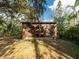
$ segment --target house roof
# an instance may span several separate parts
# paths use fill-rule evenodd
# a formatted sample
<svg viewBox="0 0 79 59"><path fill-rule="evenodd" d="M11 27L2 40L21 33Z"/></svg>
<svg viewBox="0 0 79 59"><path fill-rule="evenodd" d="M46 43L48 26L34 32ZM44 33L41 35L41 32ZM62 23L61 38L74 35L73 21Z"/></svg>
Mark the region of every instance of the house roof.
<svg viewBox="0 0 79 59"><path fill-rule="evenodd" d="M23 24L56 24L56 22L20 22Z"/></svg>

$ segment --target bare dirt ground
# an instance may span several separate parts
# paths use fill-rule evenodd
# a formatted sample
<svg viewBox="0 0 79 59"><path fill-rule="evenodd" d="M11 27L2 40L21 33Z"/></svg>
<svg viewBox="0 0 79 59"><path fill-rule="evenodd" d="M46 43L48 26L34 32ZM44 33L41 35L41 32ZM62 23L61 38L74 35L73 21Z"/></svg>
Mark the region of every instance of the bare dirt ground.
<svg viewBox="0 0 79 59"><path fill-rule="evenodd" d="M0 41L0 59L79 59L79 47L72 43L68 41L60 40L59 39L55 40L51 39L45 40L46 39L38 40L33 39L29 40L23 40L11 39L7 39L9 38L5 39L1 38Z"/></svg>

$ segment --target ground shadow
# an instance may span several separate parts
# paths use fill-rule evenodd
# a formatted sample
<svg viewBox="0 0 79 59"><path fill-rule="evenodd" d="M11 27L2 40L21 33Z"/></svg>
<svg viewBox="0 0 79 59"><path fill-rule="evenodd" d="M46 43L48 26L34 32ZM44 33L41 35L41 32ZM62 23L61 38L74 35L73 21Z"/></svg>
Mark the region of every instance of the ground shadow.
<svg viewBox="0 0 79 59"><path fill-rule="evenodd" d="M0 57L9 55L13 53L13 49L15 49L11 47L12 44L16 42L16 40L11 38L0 38Z"/></svg>
<svg viewBox="0 0 79 59"><path fill-rule="evenodd" d="M33 42L33 45L34 45L34 50L36 51L34 52L35 53L36 59L63 59L64 56L64 59L79 59L79 53L76 51L75 50L71 44L73 44L68 41L64 41L64 40L57 39L56 41L55 39L46 39L46 38L45 39L44 38L43 39L41 38L41 39L36 39L34 38L32 40L26 40L25 41L23 40L23 42L21 41L22 43L24 43L24 44L22 44L23 47L19 47L22 48L20 51L22 51L23 49L29 49L28 47L26 48L25 46L26 46L26 44L28 44L28 42L30 41L30 42ZM16 48L12 47L15 42L17 41L13 39L9 39L7 38L7 39L0 39L0 57L4 56L5 57L11 55L12 53L14 53L14 50ZM42 49L39 48L45 48L46 50L44 51L44 49L43 50L42 54L41 51ZM47 57L49 53L50 56L49 58ZM54 56L59 55L57 57ZM43 44L40 43L42 42ZM27 43L26 41L28 41ZM30 46L30 44L28 46ZM16 53L17 51L15 52ZM31 56L31 53L30 56ZM42 45L40 46L40 45ZM23 48L23 47L25 47ZM50 51L48 52L48 51ZM20 42L19 43L20 43ZM25 42L25 43L24 42ZM12 45L12 46L11 45ZM18 46L18 45L17 45ZM20 45L19 45L20 46ZM24 46L25 45L25 46ZM31 47L32 48L32 47ZM19 51L18 51L19 52ZM25 52L25 51L24 51ZM27 51L26 51L27 52ZM30 51L29 51L30 52ZM77 54L78 53L78 54Z"/></svg>
<svg viewBox="0 0 79 59"><path fill-rule="evenodd" d="M35 38L33 41L34 41L34 45L35 49L36 59L40 59L40 51L38 46L38 42Z"/></svg>
<svg viewBox="0 0 79 59"><path fill-rule="evenodd" d="M49 39L49 40L43 39L43 41L45 43L45 45L47 47L50 52L50 54L52 58L51 52L52 50L55 51L57 53L62 56L68 59L74 58L73 59L79 59L79 54L78 51L75 51L74 47L72 46L72 43L68 41L65 41L60 39L59 40ZM59 59L62 59L62 57L59 57ZM54 47L52 48L52 47ZM53 48L55 48L53 49ZM51 59L53 59L51 58ZM70 56L70 57L69 56ZM54 59L55 59L55 58Z"/></svg>

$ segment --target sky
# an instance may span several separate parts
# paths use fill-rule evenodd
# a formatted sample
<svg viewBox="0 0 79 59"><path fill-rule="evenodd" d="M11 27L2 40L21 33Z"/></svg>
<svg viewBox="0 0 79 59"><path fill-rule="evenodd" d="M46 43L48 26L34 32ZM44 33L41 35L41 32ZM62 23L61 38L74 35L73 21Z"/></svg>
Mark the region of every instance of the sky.
<svg viewBox="0 0 79 59"><path fill-rule="evenodd" d="M69 5L70 6L74 6L76 0L60 0L61 1L61 7L64 8L65 8ZM57 4L59 1L59 0L55 0L54 2L55 3L48 7L51 8L52 10L56 8Z"/></svg>
<svg viewBox="0 0 79 59"><path fill-rule="evenodd" d="M51 15L53 14L52 10L47 6L52 6L55 0L46 0L47 4L46 6L46 10L43 15L43 17L42 15L43 21L47 21L47 20L51 19Z"/></svg>
<svg viewBox="0 0 79 59"><path fill-rule="evenodd" d="M51 19L54 19L50 16L54 14L53 11L56 7L59 0L51 0L47 0L47 3L46 10L43 15L43 17L42 15L43 21L51 21ZM76 0L60 0L61 1L61 5L63 9L64 8L68 6L68 5L73 6L74 6ZM78 8L79 10L79 7Z"/></svg>

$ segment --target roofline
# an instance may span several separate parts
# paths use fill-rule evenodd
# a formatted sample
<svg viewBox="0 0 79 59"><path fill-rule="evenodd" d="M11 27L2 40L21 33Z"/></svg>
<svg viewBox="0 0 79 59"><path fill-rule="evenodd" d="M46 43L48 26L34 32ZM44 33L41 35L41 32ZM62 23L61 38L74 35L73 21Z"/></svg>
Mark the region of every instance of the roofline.
<svg viewBox="0 0 79 59"><path fill-rule="evenodd" d="M56 22L20 22L23 24L56 24Z"/></svg>

